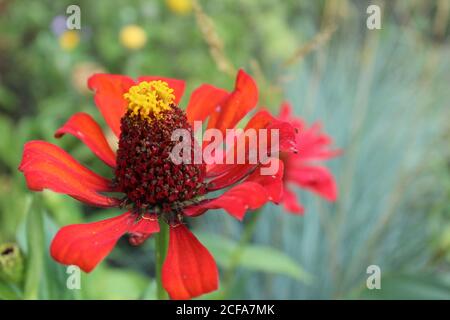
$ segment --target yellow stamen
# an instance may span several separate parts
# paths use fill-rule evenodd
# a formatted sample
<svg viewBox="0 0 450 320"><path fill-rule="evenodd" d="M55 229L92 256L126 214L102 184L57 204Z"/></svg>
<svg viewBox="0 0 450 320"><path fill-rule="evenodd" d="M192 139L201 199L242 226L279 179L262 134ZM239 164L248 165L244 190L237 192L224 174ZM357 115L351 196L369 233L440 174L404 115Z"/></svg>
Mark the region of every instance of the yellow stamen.
<svg viewBox="0 0 450 320"><path fill-rule="evenodd" d="M162 115L160 114L164 111L170 110L175 98L173 93L174 91L166 82L159 80L155 81L143 81L136 85L131 87L128 92L122 96L128 101L128 109L131 113L132 116L139 116L143 119L148 119L150 122L150 116L153 115L156 119L160 119Z"/></svg>

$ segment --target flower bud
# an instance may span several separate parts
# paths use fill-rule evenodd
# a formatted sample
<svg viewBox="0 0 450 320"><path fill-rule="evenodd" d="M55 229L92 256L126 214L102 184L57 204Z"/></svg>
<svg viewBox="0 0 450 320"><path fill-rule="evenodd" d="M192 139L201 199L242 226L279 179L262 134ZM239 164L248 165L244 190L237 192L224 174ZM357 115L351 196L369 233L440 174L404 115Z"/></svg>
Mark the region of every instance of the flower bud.
<svg viewBox="0 0 450 320"><path fill-rule="evenodd" d="M21 282L23 275L24 268L23 259L22 255L18 246L14 243L5 243L0 245L0 279L17 283Z"/></svg>

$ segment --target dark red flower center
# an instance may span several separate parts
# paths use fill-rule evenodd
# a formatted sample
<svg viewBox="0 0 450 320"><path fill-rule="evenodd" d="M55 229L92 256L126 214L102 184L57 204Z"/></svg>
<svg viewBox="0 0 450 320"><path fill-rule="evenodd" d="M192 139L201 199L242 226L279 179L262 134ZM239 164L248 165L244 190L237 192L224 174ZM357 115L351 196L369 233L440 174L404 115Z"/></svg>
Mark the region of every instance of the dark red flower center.
<svg viewBox="0 0 450 320"><path fill-rule="evenodd" d="M164 86L162 92L157 91L160 87L153 90L152 86L155 82L149 82L133 87L124 97L129 99L129 107L127 112L121 120L121 132L117 154L117 164L115 174L115 182L120 190L126 194L124 204L131 205L134 211L142 214L146 212L167 213L179 213L181 208L195 202L196 198L205 193L204 174L204 164L187 163L175 164L170 155L174 147L179 141L172 141L172 133L177 129L187 130L194 142L191 125L187 121L185 113L174 104L170 96L171 92L166 83L162 83ZM191 151L193 156L194 149L192 145ZM161 81L155 85L161 85ZM133 93L134 97L129 98ZM159 97L163 96L166 100Z"/></svg>

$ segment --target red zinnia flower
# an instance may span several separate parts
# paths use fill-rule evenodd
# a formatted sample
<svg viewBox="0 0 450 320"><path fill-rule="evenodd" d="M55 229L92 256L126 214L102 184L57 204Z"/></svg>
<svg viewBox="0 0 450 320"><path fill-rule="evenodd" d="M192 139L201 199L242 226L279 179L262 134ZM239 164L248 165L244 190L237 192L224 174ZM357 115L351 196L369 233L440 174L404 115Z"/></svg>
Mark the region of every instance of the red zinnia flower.
<svg viewBox="0 0 450 320"><path fill-rule="evenodd" d="M173 299L187 299L215 290L218 286L218 270L212 256L183 223L183 217L200 215L209 209L223 209L236 218L242 219L247 209L255 209L270 201L277 202L281 200L283 188L282 178L283 168L281 161L277 174L269 176L259 174L264 165L242 164L238 165L174 164L168 155L175 142L171 141L171 134L176 129L187 129L193 137L192 123L208 119L208 128L215 128L224 133L226 129L235 127L242 118L256 106L258 95L257 88L252 78L241 70L238 74L234 90L230 92L208 85L202 85L193 92L185 113L177 106L183 94L185 83L180 80L152 76L140 77L135 81L123 75L97 74L91 77L88 82L89 88L95 91L95 102L108 125L119 140L117 154L111 149L100 127L92 117L85 113L76 113L54 134L58 138L67 133L75 136L87 145L97 157L114 170L113 180L102 177L82 165L59 147L44 141L32 141L25 144L23 156L19 169L24 173L28 187L36 192L45 189L66 194L91 206L126 208L127 212L116 217L93 223L79 224L63 227L55 236L50 249L52 257L60 263L77 265L88 273L109 254L121 236L128 233L130 243L136 245L143 243L149 236L159 231L159 221L170 224L170 235L167 255L162 270L162 284ZM295 145L295 130L290 124L277 120L264 110L256 113L247 124L246 128L261 129L278 129L280 133L279 146L282 151L292 150ZM228 188L222 195L211 199L204 199L206 193ZM114 193L124 194L118 198Z"/></svg>
<svg viewBox="0 0 450 320"><path fill-rule="evenodd" d="M299 203L295 194L288 186L294 184L300 187L311 191L331 202L336 201L338 193L335 180L331 172L326 167L319 165L315 162L332 158L340 154L341 150L330 150L329 147L332 143L332 138L321 132L320 124L316 123L308 128L303 119L292 116L292 107L287 103L283 103L279 115L279 120L289 122L297 129L299 133L296 137L296 148L299 153L281 153L281 158L284 164L284 177L285 185L282 202L286 210L292 213L303 213L305 208Z"/></svg>

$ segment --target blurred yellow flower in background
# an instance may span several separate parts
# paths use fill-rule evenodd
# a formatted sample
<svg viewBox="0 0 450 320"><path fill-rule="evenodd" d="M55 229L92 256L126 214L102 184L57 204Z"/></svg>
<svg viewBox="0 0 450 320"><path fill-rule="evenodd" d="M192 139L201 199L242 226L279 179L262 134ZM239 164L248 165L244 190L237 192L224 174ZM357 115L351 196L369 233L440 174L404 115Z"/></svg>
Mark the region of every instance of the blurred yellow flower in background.
<svg viewBox="0 0 450 320"><path fill-rule="evenodd" d="M177 14L181 14L182 15L190 13L192 10L192 0L166 0L167 5L171 11Z"/></svg>
<svg viewBox="0 0 450 320"><path fill-rule="evenodd" d="M119 37L121 44L125 47L129 49L136 50L142 48L146 44L147 38L146 31L145 33L144 29L136 25L127 25L121 29Z"/></svg>
<svg viewBox="0 0 450 320"><path fill-rule="evenodd" d="M62 49L68 51L70 51L77 47L80 41L80 37L78 32L74 30L68 30L61 34L59 38L59 44Z"/></svg>

